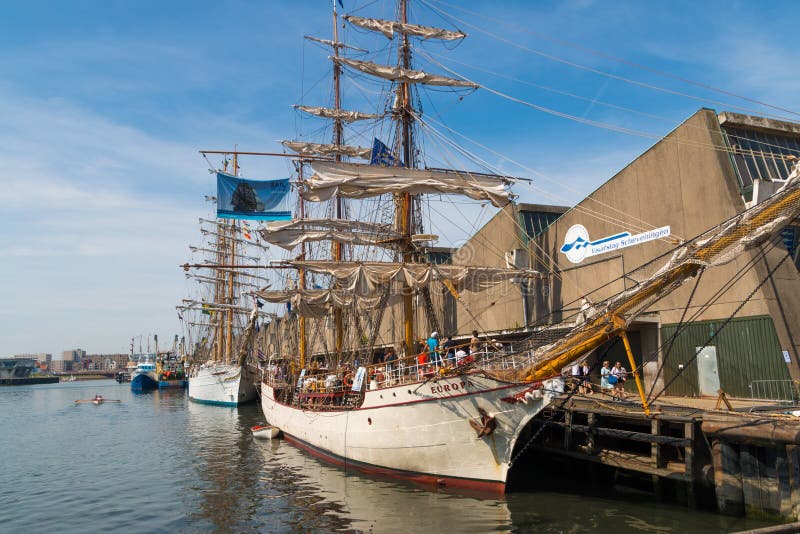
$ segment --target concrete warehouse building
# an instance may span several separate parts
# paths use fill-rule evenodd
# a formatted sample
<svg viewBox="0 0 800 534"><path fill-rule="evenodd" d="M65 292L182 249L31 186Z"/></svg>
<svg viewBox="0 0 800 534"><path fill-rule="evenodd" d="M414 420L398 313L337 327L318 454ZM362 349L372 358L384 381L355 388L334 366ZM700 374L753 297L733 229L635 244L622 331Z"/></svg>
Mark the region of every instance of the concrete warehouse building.
<svg viewBox="0 0 800 534"><path fill-rule="evenodd" d="M680 239L690 239L769 196L791 172L795 155L800 154L800 124L701 109L590 195L543 230L531 231L520 224L518 207L505 207L453 256L453 264L514 265L554 273L553 277L525 285L506 284L486 292L462 295L469 313L457 310L457 331L463 334L475 328L488 333L573 321L585 298L594 303L630 287L634 282L627 274L646 262L663 263ZM792 225L776 240L704 273L651 307L634 323L629 334L637 362L643 369L646 387L674 395L716 395L720 387L729 395L741 397L789 398L794 394L793 379L800 379L800 277L797 266L800 232ZM580 235L594 246L561 252ZM617 345L604 358L626 362L623 348ZM641 241L621 249L621 239Z"/></svg>

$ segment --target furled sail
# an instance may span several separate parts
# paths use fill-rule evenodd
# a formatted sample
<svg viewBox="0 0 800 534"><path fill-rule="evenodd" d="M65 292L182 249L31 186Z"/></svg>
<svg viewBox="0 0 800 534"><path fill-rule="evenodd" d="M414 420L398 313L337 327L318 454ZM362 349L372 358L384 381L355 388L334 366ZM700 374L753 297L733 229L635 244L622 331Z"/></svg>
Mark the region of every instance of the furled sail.
<svg viewBox="0 0 800 534"><path fill-rule="evenodd" d="M366 113L355 111L310 106L294 105L295 108L305 112L319 117L331 119L338 119L350 123L361 120L380 119L382 115Z"/></svg>
<svg viewBox="0 0 800 534"><path fill-rule="evenodd" d="M382 295L367 296L356 295L346 290L338 289L296 289L284 290L262 290L256 293L257 297L267 302L274 303L291 303L293 311L301 315L309 317L321 317L327 315L332 308L350 308L355 307L362 311L374 310L381 305Z"/></svg>
<svg viewBox="0 0 800 534"><path fill-rule="evenodd" d="M422 37L424 39L457 40L466 37L465 33L458 31L452 31L436 28L379 19L358 17L358 16L347 15L343 18L355 26L382 33L389 39L393 38L395 32Z"/></svg>
<svg viewBox="0 0 800 534"><path fill-rule="evenodd" d="M355 60L344 58L331 58L358 71L388 80L409 83L419 83L427 85L478 88L480 85L464 80L454 79L417 70L406 69L399 67L380 65L372 62Z"/></svg>
<svg viewBox="0 0 800 534"><path fill-rule="evenodd" d="M333 48L339 48L348 49L365 53L369 51L340 42L327 39L324 39L306 35L307 36L303 36L308 40L320 43L329 46Z"/></svg>
<svg viewBox="0 0 800 534"><path fill-rule="evenodd" d="M434 281L438 281L459 292L464 291L472 292L485 290L504 282L517 282L527 279L545 277L541 273L531 270L470 266L403 263L373 263L341 262L316 260L289 262L296 267L312 273L328 274L335 278L341 289L360 296L374 296L378 290L393 282L401 283L414 289L418 289L428 286Z"/></svg>
<svg viewBox="0 0 800 534"><path fill-rule="evenodd" d="M367 148L347 145L325 144L307 142L291 141L281 141L282 144L291 150L303 156L314 155L329 156L340 155L365 159L370 159L371 155L371 148Z"/></svg>
<svg viewBox="0 0 800 534"><path fill-rule="evenodd" d="M391 230L391 226L339 219L300 219L285 222L271 223L258 231L265 241L289 250L304 242L328 240L355 245L375 246L393 246L400 239L400 235Z"/></svg>
<svg viewBox="0 0 800 534"><path fill-rule="evenodd" d="M389 193L434 194L453 194L464 195L475 200L487 200L497 207L505 206L511 201L511 195L505 187L509 180L501 177L463 172L451 172L333 162L315 162L311 165L314 173L306 182L307 189L302 192L304 199L312 201L325 201L338 194L346 198L367 198Z"/></svg>

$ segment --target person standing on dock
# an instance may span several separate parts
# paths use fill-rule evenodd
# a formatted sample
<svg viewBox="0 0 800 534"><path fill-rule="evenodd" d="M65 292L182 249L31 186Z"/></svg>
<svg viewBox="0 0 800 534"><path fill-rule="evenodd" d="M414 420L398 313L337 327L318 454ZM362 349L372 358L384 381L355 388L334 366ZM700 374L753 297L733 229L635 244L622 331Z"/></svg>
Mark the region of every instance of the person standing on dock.
<svg viewBox="0 0 800 534"><path fill-rule="evenodd" d="M615 394L622 401L625 397L624 386L627 376L627 372L625 368L621 364L621 362L617 361L614 366L611 370L611 374L616 377L616 383L614 384Z"/></svg>
<svg viewBox="0 0 800 534"><path fill-rule="evenodd" d="M584 391L585 394L593 394L593 387L592 383L590 379L591 369L588 364L588 360L584 359L581 366L583 383Z"/></svg>
<svg viewBox="0 0 800 534"><path fill-rule="evenodd" d="M604 361L600 372L601 376L601 389L607 392L612 389L612 385L609 381L609 376L611 376L610 361Z"/></svg>

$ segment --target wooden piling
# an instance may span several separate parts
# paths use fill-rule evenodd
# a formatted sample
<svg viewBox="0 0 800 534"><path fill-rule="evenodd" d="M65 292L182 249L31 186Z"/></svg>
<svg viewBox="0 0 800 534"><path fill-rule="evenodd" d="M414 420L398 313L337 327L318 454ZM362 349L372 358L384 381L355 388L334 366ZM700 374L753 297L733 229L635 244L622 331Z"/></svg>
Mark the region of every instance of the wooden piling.
<svg viewBox="0 0 800 534"><path fill-rule="evenodd" d="M795 521L800 519L800 421L781 414L706 411L695 408L662 405L654 408L655 416L648 416L632 407L587 399L573 398L557 410L562 416L549 419L553 432L530 450L605 466L607 472L651 482L654 494L663 498L666 494L694 508L715 501L717 510L727 515L743 515Z"/></svg>
<svg viewBox="0 0 800 534"><path fill-rule="evenodd" d="M715 438L712 445L712 456L714 471L715 492L717 505L720 512L727 515L739 516L744 514L744 499L738 451L731 444Z"/></svg>

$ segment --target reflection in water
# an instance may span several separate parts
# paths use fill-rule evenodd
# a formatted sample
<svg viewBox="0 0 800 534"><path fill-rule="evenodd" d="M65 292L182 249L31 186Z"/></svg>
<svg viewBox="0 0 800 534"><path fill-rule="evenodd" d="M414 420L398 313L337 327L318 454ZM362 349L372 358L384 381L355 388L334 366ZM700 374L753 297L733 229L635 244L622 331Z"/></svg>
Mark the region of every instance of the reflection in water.
<svg viewBox="0 0 800 534"><path fill-rule="evenodd" d="M510 515L504 500L482 500L425 490L406 483L368 478L326 465L285 442L279 440L272 442L254 441L251 445L260 449L266 477L270 477L284 488L289 499L297 499L293 504L310 516L295 524L299 526L309 526L307 521L314 521L323 513L335 513L352 528L363 531L390 532L476 531L505 530L510 529Z"/></svg>
<svg viewBox="0 0 800 534"><path fill-rule="evenodd" d="M254 440L248 428L263 421L258 405L228 408L190 403L184 391L157 391L133 395L129 386L103 381L0 389L0 446L5 458L0 482L0 532L50 531L82 533L88 531L159 532L213 531L218 532L464 532L599 532L620 533L715 532L750 529L764 524L658 504L635 494L621 498L596 488L590 495L551 492L552 475L542 475L545 490L508 495L504 498L479 498L441 491L430 491L408 483L371 478L324 464L281 440ZM74 400L97 395L122 399L122 404L74 405Z"/></svg>

